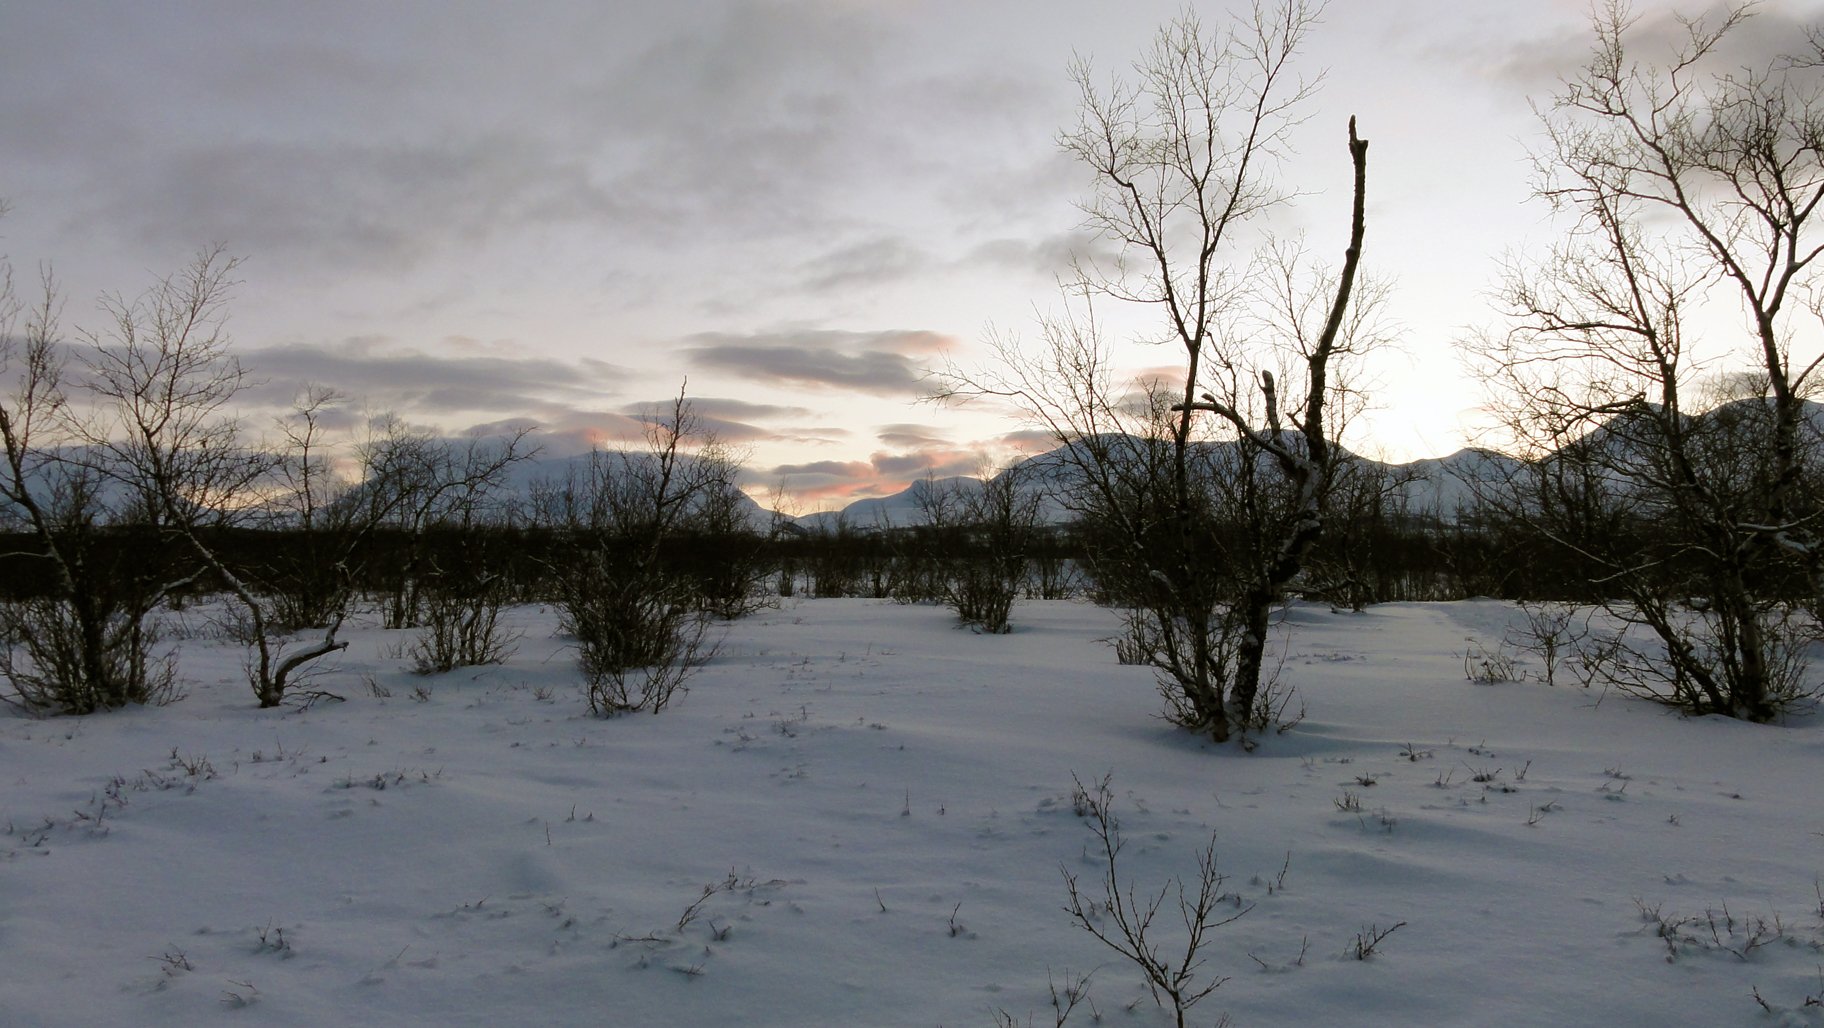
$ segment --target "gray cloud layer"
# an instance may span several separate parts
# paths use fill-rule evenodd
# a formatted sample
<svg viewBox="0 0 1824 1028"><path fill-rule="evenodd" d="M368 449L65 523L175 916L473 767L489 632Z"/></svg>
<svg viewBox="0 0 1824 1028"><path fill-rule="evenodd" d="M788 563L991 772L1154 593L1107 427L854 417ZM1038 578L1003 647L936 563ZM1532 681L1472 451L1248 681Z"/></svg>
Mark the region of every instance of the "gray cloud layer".
<svg viewBox="0 0 1824 1028"><path fill-rule="evenodd" d="M1492 59L1483 66L1541 102L1560 89L1562 81L1575 75L1588 60L1594 39L1588 17L1549 35L1527 39L1508 38L1492 48ZM1715 51L1710 69L1727 73L1744 68L1762 69L1779 56L1789 56L1804 50L1807 31L1824 13L1824 9L1813 3L1809 11L1772 4L1759 5L1749 18L1725 37ZM1636 12L1623 36L1630 57L1648 67L1665 67L1674 53L1687 47L1691 34L1675 10L1662 8ZM1712 2L1683 4L1685 16L1698 18L1712 28L1722 24L1724 4Z"/></svg>
<svg viewBox="0 0 1824 1028"><path fill-rule="evenodd" d="M830 330L796 332L762 332L745 334L705 333L691 337L683 353L693 365L738 375L751 381L831 388L887 396L910 396L922 391L927 373L923 363L950 343L946 337L927 331L850 332Z"/></svg>
<svg viewBox="0 0 1824 1028"><path fill-rule="evenodd" d="M457 352L433 354L396 346L378 338L356 338L330 344L306 344L246 350L241 361L258 383L247 393L248 399L275 407L289 403L304 383L322 384L382 407L436 414L489 410L535 411L600 403L616 394L615 380L625 376L626 370L599 360L564 361L537 357L485 355Z"/></svg>
<svg viewBox="0 0 1824 1028"><path fill-rule="evenodd" d="M266 258L386 269L551 223L583 226L659 249L723 240L853 237L839 245L863 247L881 184L923 174L940 183L998 171L927 149L923 130L955 122L962 111L1015 121L1044 93L1022 79L987 70L930 70L902 48L900 14L863 5L818 2L726 3L688 1L664 5L553 2L514 8L483 2L311 5L309 10L192 3L153 6L14 5L0 15L0 132L13 159L65 180L68 225L154 241L219 239ZM857 262L824 270L825 288L868 266ZM904 267L909 251L875 260L876 273Z"/></svg>

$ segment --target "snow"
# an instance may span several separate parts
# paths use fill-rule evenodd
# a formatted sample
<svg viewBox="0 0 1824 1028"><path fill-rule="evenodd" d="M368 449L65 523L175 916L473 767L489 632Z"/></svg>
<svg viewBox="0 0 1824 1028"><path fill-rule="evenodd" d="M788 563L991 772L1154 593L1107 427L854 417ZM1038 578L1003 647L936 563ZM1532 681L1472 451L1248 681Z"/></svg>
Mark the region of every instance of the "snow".
<svg viewBox="0 0 1824 1028"><path fill-rule="evenodd" d="M0 1022L10 1026L117 1024L990 1025L997 1010L1051 1025L1046 977L1094 970L1088 993L1102 1024L1166 1025L1134 969L1068 921L1061 866L1092 887L1101 874L1088 824L1072 811L1072 779L1111 777L1123 838L1119 874L1144 894L1194 870L1212 831L1228 889L1254 908L1211 938L1203 971L1231 979L1193 1011L1198 1024L1228 1012L1238 1024L1820 1024L1821 909L1824 725L1811 715L1777 727L1678 717L1652 704L1572 687L1465 681L1465 649L1497 646L1519 613L1498 602L1386 605L1355 616L1299 604L1285 616L1286 680L1309 716L1250 752L1207 744L1163 724L1149 671L1113 660L1114 613L1076 602L1020 605L1012 636L970 635L939 607L808 599L727 626L719 656L664 715L591 719L551 610L513 611L525 634L508 664L421 679L404 671L406 633L354 628L349 653L314 685L348 697L303 711L255 709L233 646L192 613L180 656L190 695L176 704L79 719L0 718ZM1404 923L1364 961L1352 955L1357 934ZM1778 917L1780 936L1749 950L1753 923ZM1675 926L1670 945L1641 905ZM1086 1003L1068 1023L1096 1024Z"/></svg>

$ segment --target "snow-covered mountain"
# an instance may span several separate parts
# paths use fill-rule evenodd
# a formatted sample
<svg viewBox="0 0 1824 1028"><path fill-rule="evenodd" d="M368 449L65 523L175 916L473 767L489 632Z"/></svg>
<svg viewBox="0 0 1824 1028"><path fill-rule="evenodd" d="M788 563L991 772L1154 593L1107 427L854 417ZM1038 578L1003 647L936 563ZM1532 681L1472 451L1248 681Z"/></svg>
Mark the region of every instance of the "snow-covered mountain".
<svg viewBox="0 0 1824 1028"><path fill-rule="evenodd" d="M1477 506L1479 493L1485 493L1510 480L1521 463L1515 458L1490 450L1468 447L1443 457L1429 458L1388 466L1388 470L1398 477L1397 497L1406 514L1417 517L1436 517L1445 521L1455 521L1461 512L1466 512Z"/></svg>
<svg viewBox="0 0 1824 1028"><path fill-rule="evenodd" d="M1475 505L1477 490L1504 481L1520 463L1513 458L1487 450L1466 448L1451 455L1399 464L1388 464L1357 456L1371 471L1381 470L1395 486L1395 506L1410 516L1438 517L1448 521ZM982 488L981 480L963 477L919 481L896 493L882 497L859 500L839 510L818 512L795 519L797 524L811 531L870 531L926 524L929 495L932 490L945 490L967 495ZM1080 463L1089 456L1073 450L1074 444L1036 455L989 479L996 482L1013 475L1018 488L1038 495L1041 523L1055 525L1068 524L1075 519L1070 497L1082 489ZM1233 444L1205 444L1205 458L1218 463L1234 452ZM1105 437L1095 442L1102 446L1130 445L1138 441Z"/></svg>

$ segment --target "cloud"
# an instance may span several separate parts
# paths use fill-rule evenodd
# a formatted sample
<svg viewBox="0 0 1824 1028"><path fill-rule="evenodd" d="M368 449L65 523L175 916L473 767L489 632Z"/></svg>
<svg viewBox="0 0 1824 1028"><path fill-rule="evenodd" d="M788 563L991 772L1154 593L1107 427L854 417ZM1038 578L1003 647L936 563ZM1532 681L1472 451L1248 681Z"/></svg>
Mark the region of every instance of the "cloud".
<svg viewBox="0 0 1824 1028"><path fill-rule="evenodd" d="M1510 38L1474 63L1499 79L1517 85L1542 102L1562 88L1561 82L1574 76L1587 64L1596 38L1587 16L1544 37L1522 39ZM1745 68L1760 69L1781 58L1802 51L1808 31L1815 25L1819 11L1800 12L1795 6L1764 5L1726 35L1717 46L1708 67L1717 72L1733 72ZM1675 53L1689 45L1690 33L1679 20L1679 11L1667 6L1637 14L1622 37L1629 60L1650 67L1668 68ZM1713 5L1701 11L1702 20L1711 28L1723 24L1723 6Z"/></svg>
<svg viewBox="0 0 1824 1028"><path fill-rule="evenodd" d="M808 330L795 332L703 333L691 336L683 353L693 366L731 373L752 381L836 389L887 396L915 394L923 389L927 371L914 357L935 354L954 343L950 337L927 331L850 332L830 330Z"/></svg>
<svg viewBox="0 0 1824 1028"><path fill-rule="evenodd" d="M694 410L702 414L716 417L760 420L808 417L811 412L805 407L755 403L735 398L715 397L693 397L689 401Z"/></svg>
<svg viewBox="0 0 1824 1028"><path fill-rule="evenodd" d="M977 451L932 449L898 454L878 453L872 455L871 462L879 474L908 482L927 475L940 478L961 475L971 475L980 471L984 457Z"/></svg>
<svg viewBox="0 0 1824 1028"><path fill-rule="evenodd" d="M658 400L625 404L613 410L553 403L543 404L534 417L515 417L476 424L467 430L494 433L521 426L534 427L547 449L561 456L599 448L644 447L648 430L653 424L668 421L674 397ZM849 435L846 430L834 427L793 425L767 428L750 422L787 417L810 417L813 413L805 408L755 403L724 397L688 397L696 419L694 438L686 442L693 447L710 438L725 444L782 443L796 445L833 445Z"/></svg>
<svg viewBox="0 0 1824 1028"><path fill-rule="evenodd" d="M894 331L875 333L872 341L877 345L906 356L930 356L942 354L957 344L952 336L929 331L918 330L914 331Z"/></svg>
<svg viewBox="0 0 1824 1028"><path fill-rule="evenodd" d="M890 424L880 428L877 434L879 441L887 445L903 448L950 445L950 441L927 426L916 424Z"/></svg>
<svg viewBox="0 0 1824 1028"><path fill-rule="evenodd" d="M661 216L709 223L747 235L825 232L843 222L824 202L832 185L855 173L856 167L891 160L902 144L876 114L881 84L873 68L885 42L879 23L867 9L815 4L743 5L694 10L671 26L650 25L647 46L580 94L584 109L618 133L623 146L633 149L618 180Z"/></svg>
<svg viewBox="0 0 1824 1028"><path fill-rule="evenodd" d="M625 369L600 361L571 362L551 358L487 356L459 344L453 353L433 353L372 336L348 338L336 343L290 345L246 350L239 357L256 383L244 395L249 401L273 407L289 406L303 382L319 384L375 406L436 416L475 411L514 411L536 416L539 411L562 411L616 394L616 382L629 374Z"/></svg>
<svg viewBox="0 0 1824 1028"><path fill-rule="evenodd" d="M1045 429L1023 429L999 435L995 441L999 447L1024 454L1038 454L1051 451L1061 445L1053 432Z"/></svg>
<svg viewBox="0 0 1824 1028"><path fill-rule="evenodd" d="M809 418L813 412L803 407L756 403L734 398L686 396L698 433L711 436L724 443L743 443L767 441L807 441L807 437L820 437L828 434L828 430L812 428L766 428L751 423L786 418ZM642 424L660 423L669 421L676 396L627 404L620 408L622 413Z"/></svg>
<svg viewBox="0 0 1824 1028"><path fill-rule="evenodd" d="M897 452L877 451L866 461L823 461L778 465L767 472L771 479L784 482L787 492L801 500L818 504L889 495L902 491L914 482L927 477L978 476L982 469L982 453L945 446Z"/></svg>
<svg viewBox="0 0 1824 1028"><path fill-rule="evenodd" d="M1109 241L1087 231L1073 230L1028 238L1014 235L1000 236L974 244L960 254L938 257L901 236L878 235L839 246L799 265L798 288L814 294L838 293L893 283L932 274L975 276L985 271L1016 274L1049 282L1072 277L1074 262L1112 266L1120 252Z"/></svg>
<svg viewBox="0 0 1824 1028"><path fill-rule="evenodd" d="M34 42L11 50L0 70L0 135L20 142L8 152L61 182L76 223L149 241L225 239L239 251L328 265L390 268L497 235L579 224L651 244L819 236L856 222L836 202L851 182L878 180L867 171L910 164L922 145L882 109L927 104L921 94L899 88L911 57L891 58L890 14L861 6L813 4L543 5L524 11L471 1L433 18L404 7L349 5L312 12L223 10L118 11L104 19L52 7L8 13L8 37ZM208 38L210 60L195 60L195 39Z"/></svg>
<svg viewBox="0 0 1824 1028"><path fill-rule="evenodd" d="M840 477L855 479L871 476L874 469L871 464L864 462L847 462L826 460L806 463L778 465L771 472L776 476L789 478L798 476L827 478Z"/></svg>
<svg viewBox="0 0 1824 1028"><path fill-rule="evenodd" d="M238 251L347 267L394 269L535 225L629 219L621 198L593 181L580 161L551 152L535 138L502 132L446 142L369 142L236 140L193 145L151 155L122 177L131 185L105 197L91 217L124 227L139 241L153 246L175 239L227 239Z"/></svg>
<svg viewBox="0 0 1824 1028"><path fill-rule="evenodd" d="M1082 228L1033 238L1005 237L991 239L975 246L966 256L963 263L1055 279L1071 277L1074 261L1090 266L1112 266L1119 257L1119 249L1105 238Z"/></svg>
<svg viewBox="0 0 1824 1028"><path fill-rule="evenodd" d="M878 236L841 246L804 263L799 268L804 277L800 287L814 293L825 293L897 281L928 269L933 263L929 255L903 238L891 236Z"/></svg>

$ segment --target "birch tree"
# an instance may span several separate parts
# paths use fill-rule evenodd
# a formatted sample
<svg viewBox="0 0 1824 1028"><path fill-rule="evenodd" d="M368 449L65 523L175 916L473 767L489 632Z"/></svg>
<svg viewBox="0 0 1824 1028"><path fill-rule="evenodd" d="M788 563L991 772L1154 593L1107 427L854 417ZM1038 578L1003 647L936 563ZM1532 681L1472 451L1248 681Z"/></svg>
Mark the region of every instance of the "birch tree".
<svg viewBox="0 0 1824 1028"><path fill-rule="evenodd" d="M261 707L278 706L301 669L348 644L337 639L343 612L336 612L320 638L288 651L267 606L250 582L220 555L214 534L251 515L278 459L246 438L232 404L249 379L231 350L223 318L239 262L218 247L200 252L186 267L130 301L117 294L103 298L106 328L89 334L83 359L88 375L87 390L99 410L87 427L89 448L100 457L98 469L141 495L160 529L185 549L199 571L228 592L244 620L249 682Z"/></svg>
<svg viewBox="0 0 1824 1028"><path fill-rule="evenodd" d="M83 714L172 697L175 666L157 651L158 635L148 616L170 590L187 583L177 578L158 581L159 554L137 547L129 568L120 541L134 527L119 524L123 512L107 508L100 476L70 455L75 441L60 326L61 296L47 269L38 300L28 305L16 291L11 263L0 258L0 375L13 383L11 392L0 399L0 442L4 447L4 466L0 468L0 513L26 530L29 541L22 553L48 569L48 591L0 607L0 677L11 690L0 698L35 712Z"/></svg>
<svg viewBox="0 0 1824 1028"><path fill-rule="evenodd" d="M1626 4L1613 1L1594 12L1589 59L1539 111L1544 141L1535 157L1538 194L1565 218L1570 228L1543 260L1510 262L1499 295L1510 327L1475 346L1505 403L1508 424L1532 460L1504 498L1507 515L1584 566L1609 612L1638 631L1609 641L1599 669L1611 682L1691 711L1766 721L1803 691L1803 642L1790 600L1818 594L1820 511L1815 457L1817 425L1805 415L1824 349L1817 259L1824 250L1824 104L1817 38L1745 65L1722 55L1723 44L1753 16L1752 4L1734 4L1704 19L1680 19L1677 46L1642 61L1633 47L1635 23Z"/></svg>
<svg viewBox="0 0 1824 1028"><path fill-rule="evenodd" d="M945 396L986 394L1010 398L1062 444L1054 457L1071 486L1063 500L1088 524L1101 588L1130 610L1128 655L1158 668L1169 719L1220 741L1271 719L1260 698L1269 616L1320 531L1330 463L1329 398L1338 390L1333 363L1355 351L1369 321L1350 303L1361 251L1367 144L1349 124L1348 149L1354 173L1351 227L1341 267L1316 273L1319 320L1281 318L1279 300L1259 290L1277 272L1260 261L1250 233L1292 195L1277 181L1314 83L1295 74L1294 57L1322 7L1291 0L1212 31L1191 12L1162 29L1128 74L1101 86L1085 61L1071 69L1080 93L1078 124L1059 137L1063 149L1089 171L1096 185L1083 208L1088 226L1120 252L1111 266L1081 260L1061 314L1043 320L1037 348L1004 337L994 342L996 358L986 371L953 371ZM1109 303L1139 306L1157 326L1143 338L1175 350L1179 371L1138 386L1118 373L1098 309ZM1276 364L1295 366L1292 396L1284 396ZM1295 298L1288 308L1301 313L1311 305ZM1296 270L1288 280L1312 283Z"/></svg>

